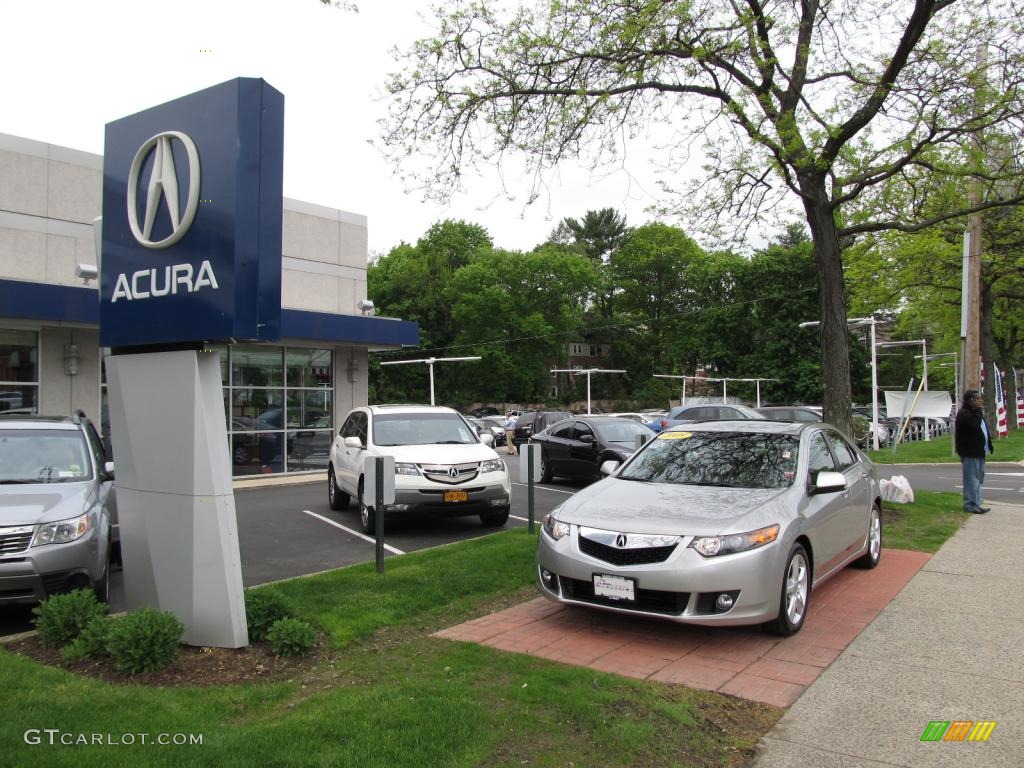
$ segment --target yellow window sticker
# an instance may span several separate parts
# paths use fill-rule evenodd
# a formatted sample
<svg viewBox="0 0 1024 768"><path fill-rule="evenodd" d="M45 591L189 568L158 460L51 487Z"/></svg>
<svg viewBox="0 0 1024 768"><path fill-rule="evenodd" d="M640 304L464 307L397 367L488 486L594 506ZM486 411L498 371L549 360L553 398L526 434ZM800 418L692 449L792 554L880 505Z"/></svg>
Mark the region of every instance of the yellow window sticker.
<svg viewBox="0 0 1024 768"><path fill-rule="evenodd" d="M690 439L693 435L689 432L661 432L658 437L660 439L669 440Z"/></svg>

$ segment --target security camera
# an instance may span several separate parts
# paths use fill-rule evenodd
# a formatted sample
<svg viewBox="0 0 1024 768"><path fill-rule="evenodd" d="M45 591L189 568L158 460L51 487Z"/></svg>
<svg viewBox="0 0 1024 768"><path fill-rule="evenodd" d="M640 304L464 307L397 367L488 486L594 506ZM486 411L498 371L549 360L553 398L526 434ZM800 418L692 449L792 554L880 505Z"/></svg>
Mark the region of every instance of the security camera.
<svg viewBox="0 0 1024 768"><path fill-rule="evenodd" d="M98 278L98 269L96 265L78 263L76 266L75 272L77 277L82 278L87 285L90 280Z"/></svg>
<svg viewBox="0 0 1024 768"><path fill-rule="evenodd" d="M361 299L357 301L357 307L363 315L373 316L375 307L373 301L366 299Z"/></svg>

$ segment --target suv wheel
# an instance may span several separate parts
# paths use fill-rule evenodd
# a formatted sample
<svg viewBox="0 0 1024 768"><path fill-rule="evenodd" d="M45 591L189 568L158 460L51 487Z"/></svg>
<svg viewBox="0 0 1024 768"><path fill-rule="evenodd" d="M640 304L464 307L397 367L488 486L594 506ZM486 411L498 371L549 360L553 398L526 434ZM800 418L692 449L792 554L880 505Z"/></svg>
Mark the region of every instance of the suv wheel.
<svg viewBox="0 0 1024 768"><path fill-rule="evenodd" d="M107 562L105 563L103 575L97 581L93 583L92 587L98 601L102 603L109 603L110 577L110 558L108 554Z"/></svg>
<svg viewBox="0 0 1024 768"><path fill-rule="evenodd" d="M359 496L359 506L361 527L364 533L371 535L376 534L376 515L373 507L366 506L363 500L364 493L364 489L362 481L360 481L358 492Z"/></svg>
<svg viewBox="0 0 1024 768"><path fill-rule="evenodd" d="M329 505L332 510L338 511L347 509L351 498L338 487L333 466L329 466L328 473L328 495Z"/></svg>
<svg viewBox="0 0 1024 768"><path fill-rule="evenodd" d="M510 513L510 507L505 507L498 511L487 513L482 513L480 517L482 525L486 527L501 527L507 523Z"/></svg>

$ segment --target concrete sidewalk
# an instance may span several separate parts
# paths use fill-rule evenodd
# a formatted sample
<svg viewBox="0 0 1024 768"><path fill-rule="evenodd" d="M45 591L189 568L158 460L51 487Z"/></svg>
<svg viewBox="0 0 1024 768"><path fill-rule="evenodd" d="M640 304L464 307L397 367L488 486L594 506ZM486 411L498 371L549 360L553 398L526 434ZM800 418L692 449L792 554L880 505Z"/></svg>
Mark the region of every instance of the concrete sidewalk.
<svg viewBox="0 0 1024 768"><path fill-rule="evenodd" d="M834 663L817 678L761 742L755 768L810 766L817 768L916 766L931 768L945 766L1020 767L1024 761L1024 505L993 504L991 513L971 517L963 528L935 554L867 628L847 648ZM931 721L996 721L987 741L920 741Z"/></svg>

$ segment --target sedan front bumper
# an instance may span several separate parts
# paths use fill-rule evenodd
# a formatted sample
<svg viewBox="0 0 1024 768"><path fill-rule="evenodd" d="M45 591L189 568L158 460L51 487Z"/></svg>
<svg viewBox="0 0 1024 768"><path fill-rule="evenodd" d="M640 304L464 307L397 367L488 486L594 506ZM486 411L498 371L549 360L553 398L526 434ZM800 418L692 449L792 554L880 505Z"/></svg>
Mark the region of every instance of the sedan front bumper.
<svg viewBox="0 0 1024 768"><path fill-rule="evenodd" d="M725 626L755 624L772 620L778 615L783 573L787 551L781 540L751 551L709 558L705 558L689 547L692 537L685 536L662 562L633 565L619 565L580 551L578 526L572 525L570 534L556 541L545 531L540 534L537 555L537 578L542 595L556 602L590 606L618 612L663 618L682 623ZM596 595L594 576L622 577L633 584L633 600ZM731 596L732 606L723 610L717 603L718 597L725 594Z"/></svg>

